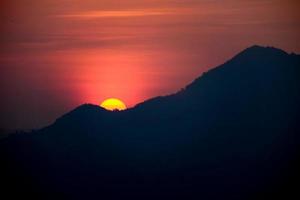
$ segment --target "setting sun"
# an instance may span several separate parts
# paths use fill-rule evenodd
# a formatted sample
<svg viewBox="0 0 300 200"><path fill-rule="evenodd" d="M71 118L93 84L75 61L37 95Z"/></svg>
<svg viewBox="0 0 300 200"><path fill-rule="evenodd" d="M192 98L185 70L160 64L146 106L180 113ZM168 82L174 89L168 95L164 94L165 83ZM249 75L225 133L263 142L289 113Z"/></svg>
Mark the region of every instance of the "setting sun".
<svg viewBox="0 0 300 200"><path fill-rule="evenodd" d="M116 110L125 110L127 108L125 104L125 103L118 99L114 98L110 98L105 100L100 104L102 105L99 105L107 110L113 111Z"/></svg>

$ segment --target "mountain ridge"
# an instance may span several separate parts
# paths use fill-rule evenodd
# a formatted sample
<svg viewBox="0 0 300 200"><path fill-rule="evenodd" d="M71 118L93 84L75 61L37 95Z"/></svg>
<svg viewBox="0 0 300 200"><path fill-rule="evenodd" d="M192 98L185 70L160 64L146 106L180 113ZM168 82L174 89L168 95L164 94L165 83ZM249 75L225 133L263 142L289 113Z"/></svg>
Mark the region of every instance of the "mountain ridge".
<svg viewBox="0 0 300 200"><path fill-rule="evenodd" d="M253 59L253 54L255 55L254 56L258 54L263 57L268 55L272 55L272 56L276 55L293 56L298 58L298 60L300 59L300 55L294 53L290 53L290 54L280 49L274 47L268 46L252 45L234 56L226 62L205 72L204 72L181 90L178 91L170 94L159 96L158 96L151 98L139 103L133 107L128 109L124 111L117 111L120 112L125 112L136 109L137 107L141 106L145 103L148 103L158 101L167 97L170 97L184 91L189 88L199 80L210 73L216 70L220 70L225 65L231 62L236 62L237 59L243 58L247 57L247 59ZM101 106L95 105L89 103L85 103L67 113L70 113L78 109L87 108L93 108L97 109L102 107ZM108 110L103 109L106 111Z"/></svg>
<svg viewBox="0 0 300 200"><path fill-rule="evenodd" d="M292 184L297 178L298 160L300 140L299 136L300 128L298 124L300 109L300 79L300 56L284 53L280 50L254 46L244 51L218 67L205 73L182 90L170 95L153 98L127 110L116 112L109 112L97 105L85 104L80 106L63 116L50 126L27 135L10 137L0 141L0 157L2 170L7 172L4 178L8 191L17 187L29 196L54 198L63 195L65 199L100 198L117 199L127 197L138 199L144 198L157 199L173 198L182 199L188 197L198 199L251 199L275 197L286 198L296 194L297 188Z"/></svg>

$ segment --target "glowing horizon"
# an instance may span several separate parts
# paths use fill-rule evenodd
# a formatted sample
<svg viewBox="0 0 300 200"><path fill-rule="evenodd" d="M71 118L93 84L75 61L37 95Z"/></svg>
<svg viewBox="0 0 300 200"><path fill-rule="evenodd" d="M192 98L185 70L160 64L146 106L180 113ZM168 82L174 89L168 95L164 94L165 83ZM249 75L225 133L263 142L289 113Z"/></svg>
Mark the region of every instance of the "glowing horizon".
<svg viewBox="0 0 300 200"><path fill-rule="evenodd" d="M176 92L206 71L223 63L240 51L254 44L277 47L290 52L300 52L299 36L300 32L300 16L299 12L300 2L289 0L283 2L279 0L264 0L244 1L230 0L223 2L204 0L192 0L184 1L170 0L166 1L156 0L126 0L122 1L108 0L63 0L59 1L47 0L29 0L25 2L14 0L5 0L0 3L1 15L0 22L1 26L0 77L2 99L0 104L1 118L0 127L16 128L25 129L45 126L66 112L83 103L99 104L100 100L114 96L123 100L129 108L149 98ZM30 112L31 118L27 117Z"/></svg>

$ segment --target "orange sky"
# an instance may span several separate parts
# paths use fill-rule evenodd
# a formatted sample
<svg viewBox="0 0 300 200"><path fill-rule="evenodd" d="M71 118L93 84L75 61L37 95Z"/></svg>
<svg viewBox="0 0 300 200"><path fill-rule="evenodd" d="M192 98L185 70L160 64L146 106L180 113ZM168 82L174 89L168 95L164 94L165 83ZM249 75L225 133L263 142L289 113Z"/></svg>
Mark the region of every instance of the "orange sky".
<svg viewBox="0 0 300 200"><path fill-rule="evenodd" d="M90 103L99 104L103 100L110 97L115 97L121 99L130 107L148 98L159 95L165 95L177 91L208 69L224 62L241 50L253 44L268 45L299 53L300 49L299 37L300 33L300 26L299 1L263 0L242 1L238 0L227 0L223 1L209 0L87 0L62 0L58 1L48 0L2 0L0 4L0 21L1 25L0 50L0 90L2 98L0 108L1 118L0 127L9 128L31 128L45 126L62 114L83 103Z"/></svg>

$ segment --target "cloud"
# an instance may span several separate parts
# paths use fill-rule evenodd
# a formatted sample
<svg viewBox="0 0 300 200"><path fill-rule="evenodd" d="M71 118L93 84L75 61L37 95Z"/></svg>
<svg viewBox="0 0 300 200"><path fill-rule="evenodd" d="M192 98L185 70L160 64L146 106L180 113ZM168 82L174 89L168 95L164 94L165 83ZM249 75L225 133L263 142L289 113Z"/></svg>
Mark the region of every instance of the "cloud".
<svg viewBox="0 0 300 200"><path fill-rule="evenodd" d="M117 10L93 11L89 11L73 13L67 14L57 15L54 17L65 18L82 19L86 19L105 18L113 18L132 17L138 17L151 16L168 15L175 14L177 10L171 9L159 9L155 10L141 9L137 9L135 10Z"/></svg>

